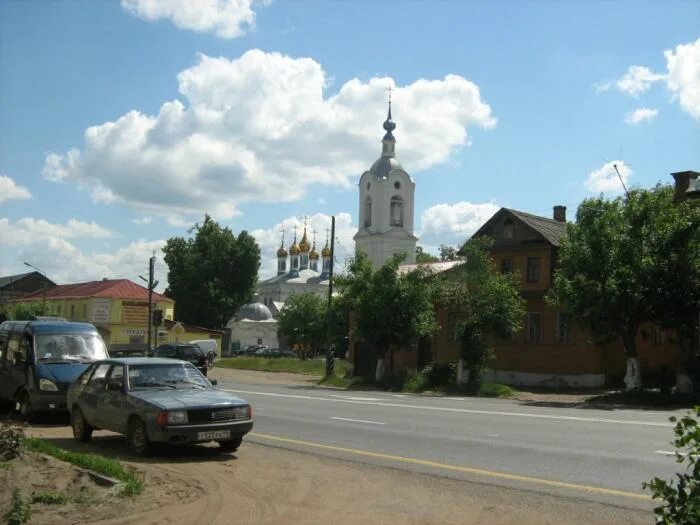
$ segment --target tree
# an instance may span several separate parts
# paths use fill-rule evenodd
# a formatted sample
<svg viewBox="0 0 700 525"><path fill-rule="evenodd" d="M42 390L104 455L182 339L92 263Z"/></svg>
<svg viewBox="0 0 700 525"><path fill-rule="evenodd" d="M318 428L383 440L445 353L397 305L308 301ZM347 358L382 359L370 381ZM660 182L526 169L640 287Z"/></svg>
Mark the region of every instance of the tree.
<svg viewBox="0 0 700 525"><path fill-rule="evenodd" d="M656 212L650 214L651 230L654 236L650 248L655 265L650 276L650 294L649 299L655 321L664 328L674 330L679 336L678 345L679 355L676 380L676 391L690 393L693 388L692 382L687 373L694 351L694 335L698 329L698 318L700 310L700 203L689 201L678 203L673 202L673 189L669 186L663 186L648 194L649 206Z"/></svg>
<svg viewBox="0 0 700 525"><path fill-rule="evenodd" d="M458 259L459 255L457 248L447 245L441 244L439 249L440 257L440 261L452 261Z"/></svg>
<svg viewBox="0 0 700 525"><path fill-rule="evenodd" d="M251 298L257 278L257 274L260 263L260 251L254 239L244 230L236 237L229 228L222 228L206 214L203 224L196 224L190 232L195 232L195 237L187 239L177 237L169 239L164 247L165 261L169 266L168 279L169 284L165 294L176 301L176 315L178 320L210 328L220 328Z"/></svg>
<svg viewBox="0 0 700 525"><path fill-rule="evenodd" d="M46 303L20 303L15 306L12 316L13 320L31 320L38 316L49 315L49 309Z"/></svg>
<svg viewBox="0 0 700 525"><path fill-rule="evenodd" d="M697 217L691 220L684 211L674 208L670 186L658 185L650 190L633 190L627 198L608 200L601 197L584 200L578 209L576 224L567 224L567 235L560 246L559 264L548 300L569 312L600 341L618 339L622 341L627 358L627 371L625 382L628 389L640 388L642 383L636 345L636 339L641 325L646 322L663 322L681 329L690 317L687 310L682 316L677 307L697 312L698 288L697 268L691 272L690 281L675 272L688 271L697 261ZM688 241L695 237L694 244Z"/></svg>
<svg viewBox="0 0 700 525"><path fill-rule="evenodd" d="M416 263L421 264L436 262L441 260L433 255L423 251L423 248L420 246L416 246Z"/></svg>
<svg viewBox="0 0 700 525"><path fill-rule="evenodd" d="M519 293L517 280L510 274L502 274L498 272L489 254L489 249L493 240L486 238L470 239L459 251L465 256L465 262L455 268L443 278L442 305L458 315L454 334L460 344L460 361L458 369L458 382L463 383L462 371L465 366L469 373L468 390L475 392L479 389L482 374L492 357L494 352L488 342L491 337L507 337L521 329L521 321L525 312L524 302Z"/></svg>
<svg viewBox="0 0 700 525"><path fill-rule="evenodd" d="M664 504L654 509L657 524L670 525L690 525L700 523L700 407L696 407L679 420L675 417L670 417L671 421L676 423L674 427L674 433L676 437L672 443L676 449L675 455L677 463L681 464L686 463L684 472L676 473L676 480L667 481L658 477L643 483L643 488L652 490L653 498L662 500Z"/></svg>
<svg viewBox="0 0 700 525"><path fill-rule="evenodd" d="M434 305L436 288L434 280L429 278L429 271L422 267L406 273L400 273L398 268L406 254L397 254L376 271L364 253L358 251L347 267L346 273L337 278L336 285L341 297L340 302L346 309L352 312L355 320L354 334L365 341L373 347L378 360L376 379L383 379L385 363L384 359L389 355L389 370L393 375L393 359L395 350L414 347L421 337L434 333L437 329Z"/></svg>
<svg viewBox="0 0 700 525"><path fill-rule="evenodd" d="M302 358L309 357L325 344L327 333L327 301L317 294L307 293L305 294L294 294L289 297L280 313L278 321L279 331L290 339L291 344L296 346Z"/></svg>

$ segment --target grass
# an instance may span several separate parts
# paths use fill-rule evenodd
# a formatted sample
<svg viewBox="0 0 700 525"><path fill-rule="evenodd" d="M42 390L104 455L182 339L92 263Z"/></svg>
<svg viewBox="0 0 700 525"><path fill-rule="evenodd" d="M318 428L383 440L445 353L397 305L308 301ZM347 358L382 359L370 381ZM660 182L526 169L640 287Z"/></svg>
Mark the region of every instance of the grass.
<svg viewBox="0 0 700 525"><path fill-rule="evenodd" d="M655 389L647 389L635 391L619 391L589 398L585 403L593 405L616 405L657 407L682 408L690 408L699 403L700 399L697 396L665 392Z"/></svg>
<svg viewBox="0 0 700 525"><path fill-rule="evenodd" d="M12 468L11 464L7 461L0 461L0 470L11 470Z"/></svg>
<svg viewBox="0 0 700 525"><path fill-rule="evenodd" d="M41 439L35 438L27 438L25 441L26 448L33 451L46 454L55 458L118 480L123 484L120 495L127 496L132 496L140 494L143 490L144 486L143 479L132 471L125 469L121 463L115 460L92 454L74 452L61 449Z"/></svg>
<svg viewBox="0 0 700 525"><path fill-rule="evenodd" d="M513 397L515 393L514 389L507 385L500 384L496 383L484 383L480 385L479 396L482 397L487 397L508 398Z"/></svg>
<svg viewBox="0 0 700 525"><path fill-rule="evenodd" d="M262 371L295 373L307 375L325 375L325 360L318 359L279 358L269 359L254 357L236 357L234 358L225 358L221 359L217 362L217 366L227 368ZM335 364L335 373L339 376L344 376L345 372L345 362L340 360L336 359Z"/></svg>
<svg viewBox="0 0 700 525"><path fill-rule="evenodd" d="M31 503L39 503L49 505L61 505L67 503L70 499L68 495L62 492L49 490L43 492L37 493L32 496Z"/></svg>

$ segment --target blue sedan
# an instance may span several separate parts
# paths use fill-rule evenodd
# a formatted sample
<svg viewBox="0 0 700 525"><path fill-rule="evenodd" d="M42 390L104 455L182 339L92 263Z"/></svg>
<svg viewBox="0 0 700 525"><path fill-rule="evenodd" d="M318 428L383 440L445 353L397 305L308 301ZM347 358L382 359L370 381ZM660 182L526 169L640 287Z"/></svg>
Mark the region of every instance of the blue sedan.
<svg viewBox="0 0 700 525"><path fill-rule="evenodd" d="M172 359L146 358L119 358L96 361L68 388L67 406L71 416L71 423L75 440L89 442L94 429L105 429L126 435L129 446L135 455L146 456L154 442L178 444L201 443L216 441L224 452L234 452L240 446L243 436L253 428L252 409L247 402L226 392L216 389L191 363Z"/></svg>

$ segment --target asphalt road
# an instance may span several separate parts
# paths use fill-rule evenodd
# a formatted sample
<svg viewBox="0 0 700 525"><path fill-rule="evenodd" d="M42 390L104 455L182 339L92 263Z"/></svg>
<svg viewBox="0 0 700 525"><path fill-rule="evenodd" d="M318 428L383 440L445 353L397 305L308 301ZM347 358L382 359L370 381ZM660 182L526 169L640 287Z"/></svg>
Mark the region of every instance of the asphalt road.
<svg viewBox="0 0 700 525"><path fill-rule="evenodd" d="M667 417L684 411L609 410L531 406L516 401L461 398L445 398L372 392L353 392L225 380L220 380L219 387L233 392L248 400L254 407L255 429L246 439L253 442L390 467L409 472L419 472L501 486L512 486L529 491L604 502L634 508L650 508L652 504L640 483L655 476L670 477L679 468L671 453L672 426Z"/></svg>

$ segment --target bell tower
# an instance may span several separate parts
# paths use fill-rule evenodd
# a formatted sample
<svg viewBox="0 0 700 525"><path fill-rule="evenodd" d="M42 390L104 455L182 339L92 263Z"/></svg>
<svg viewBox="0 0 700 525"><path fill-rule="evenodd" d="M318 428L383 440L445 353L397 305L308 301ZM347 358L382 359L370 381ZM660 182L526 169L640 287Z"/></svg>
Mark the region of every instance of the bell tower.
<svg viewBox="0 0 700 525"><path fill-rule="evenodd" d="M406 253L405 263L414 263L417 239L414 234L414 199L415 183L396 158L395 151L396 141L393 134L397 124L392 120L391 99L389 99L388 115L383 125L385 132L382 141L382 152L380 158L361 176L359 184L359 218L358 231L354 237L357 249L365 252L376 268L380 267L383 263L397 253Z"/></svg>

